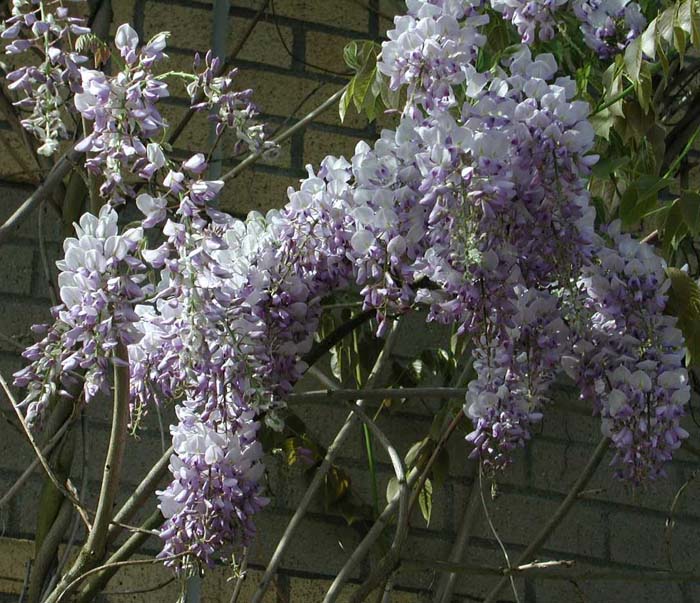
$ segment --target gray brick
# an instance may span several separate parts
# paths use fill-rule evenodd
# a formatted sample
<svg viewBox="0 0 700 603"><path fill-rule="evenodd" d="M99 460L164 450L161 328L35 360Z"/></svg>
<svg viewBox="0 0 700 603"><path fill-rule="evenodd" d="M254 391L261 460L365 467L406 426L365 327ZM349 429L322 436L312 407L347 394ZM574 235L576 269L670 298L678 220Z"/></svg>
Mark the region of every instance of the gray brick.
<svg viewBox="0 0 700 603"><path fill-rule="evenodd" d="M478 575L467 573L460 573L457 578L455 585L455 595L463 595L467 601L475 598L482 598L489 594L497 582L497 578L493 576ZM482 566L496 568L503 567L507 565L501 551L494 548L490 549L471 545L466 551L462 562L466 565ZM515 601L511 584L501 592L498 601ZM515 585L518 592L520 601L526 601L524 593L524 580L516 580ZM511 555L511 561L513 561L513 555Z"/></svg>
<svg viewBox="0 0 700 603"><path fill-rule="evenodd" d="M25 347L34 343L36 338L31 332L32 325L48 323L51 319L47 305L29 300L19 300L15 298L0 298L0 332L4 335L17 342L20 346ZM0 340L0 349L14 353L18 353L17 348L4 340Z"/></svg>
<svg viewBox="0 0 700 603"><path fill-rule="evenodd" d="M487 506L490 517L502 541L506 543L525 545L530 542L552 515L559 505L558 501L517 494L502 494L494 501L487 498ZM606 517L601 511L574 506L569 514L552 534L544 548L569 553L603 558L605 551ZM482 519L476 522L474 529L475 536L491 540L495 540L487 521Z"/></svg>
<svg viewBox="0 0 700 603"><path fill-rule="evenodd" d="M610 539L611 556L614 561L638 564L659 569L670 569L671 565L675 570L694 570L697 565L696 551L700 548L700 525L687 523L678 519L672 534L669 548L664 517L657 517L628 512L610 515L611 535Z"/></svg>
<svg viewBox="0 0 700 603"><path fill-rule="evenodd" d="M684 603L682 594L678 585L671 583L660 583L610 582L596 581L588 583L583 583L579 586L587 598L583 600L594 602L603 601L607 603L626 603L630 602L639 603ZM537 603L540 603L539 589Z"/></svg>
<svg viewBox="0 0 700 603"><path fill-rule="evenodd" d="M32 277L32 273L34 262L34 250L31 246L5 245L0 248L0 265L2 268L2 277L0 280L0 293L8 293L18 295L28 295L31 293Z"/></svg>
<svg viewBox="0 0 700 603"><path fill-rule="evenodd" d="M5 222L14 212L33 192L33 187L4 182L0 182L0 217L0 222ZM46 212L43 225L45 240L50 241L60 241L63 237L63 228L59 217L53 207L47 204ZM34 239L38 236L38 209L35 209L29 216L27 220L16 228L16 236Z"/></svg>
<svg viewBox="0 0 700 603"><path fill-rule="evenodd" d="M329 576L338 572L360 539L357 533L352 527L346 526L339 522L323 522L306 517L301 523L292 540L282 563L282 568L321 573ZM266 565L291 516L271 511L263 511L258 524L258 537L252 547L251 563L262 565Z"/></svg>

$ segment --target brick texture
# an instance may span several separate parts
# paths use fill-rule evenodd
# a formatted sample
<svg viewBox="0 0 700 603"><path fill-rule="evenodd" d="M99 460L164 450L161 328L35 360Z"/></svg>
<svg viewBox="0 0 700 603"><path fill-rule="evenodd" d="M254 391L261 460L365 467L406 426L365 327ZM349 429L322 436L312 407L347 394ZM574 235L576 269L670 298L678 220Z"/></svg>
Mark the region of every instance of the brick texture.
<svg viewBox="0 0 700 603"><path fill-rule="evenodd" d="M389 15L400 9L399 0L275 0L273 11L267 11L237 58L239 86L253 88L262 116L272 129L288 127L343 85L342 47L351 39L378 37L390 23L367 6ZM700 469L698 459L686 451L669 468L669 477L636 492L614 481L604 461L585 494L538 555L542 559L572 559L582 568L661 569L695 570L700 539L699 480L692 481L677 502L671 539L665 524L677 490ZM559 506L599 440L599 423L576 399L575 393L563 388L529 449L519 452L512 467L484 486L485 509L479 508L464 563L501 567L505 565L499 539L513 560ZM350 156L358 140L375 138L378 128L351 111L342 125L332 109L285 144L276 160L261 162L232 181L221 201L223 208L237 215L283 206L288 186L295 186L307 162L316 165L327 154ZM22 365L17 350L31 342L30 325L49 319L50 295L38 248L39 214L37 210L0 251L0 372L6 377ZM327 513L315 502L297 534L265 603L317 603L367 526L361 521L350 526L338 513ZM113 0L115 23L130 21L146 39L160 30L172 31L170 57L173 70L188 67L194 51L210 47L213 28L210 0ZM471 492L479 484L461 432L448 444L449 473L443 487L435 492L430 526L417 513L404 554L415 559L447 559ZM689 603L700 600L700 584L547 581L521 578L514 585L522 603L610 602ZM32 541L43 476L36 472L12 503L0 511L0 601L16 601L33 549ZM248 601L283 529L304 493L307 477L299 468L285 468L277 456L267 460L272 504L258 519L259 534L251 549L251 564L239 601ZM36 171L15 135L4 122L0 124L0 220L4 221L31 191ZM125 591L142 590L168 579L168 572L154 565L124 569L109 586L110 601L165 603L176 599L181 586L177 580L158 591L125 595ZM413 401L380 416L378 423L402 454L427 431L438 403ZM148 414L138 440L128 442L122 502L168 442L155 412ZM109 424L108 405L97 402L86 411L88 504L93 504L98 489ZM32 459L31 452L16 432L4 422L0 424L0 494L7 490ZM312 432L327 446L348 413L342 405L309 402L294 408ZM348 472L358 499L371 505L372 496L363 441L359 430L350 440L339 461ZM394 603L428 602L437 572L402 569L395 575ZM442 328L425 327L419 319L401 334L399 350L408 360L450 335ZM50 203L39 211L50 265L60 254L64 228ZM227 602L232 588L231 568L219 567L202 582L203 603ZM181 156L206 147L212 136L205 116L196 117L175 146ZM454 602L479 601L495 584L492 577L462 574L457 581ZM229 48L255 15L260 0L232 0L229 13ZM163 106L164 117L175 124L188 109L182 85L173 84L173 95ZM387 455L378 449L378 491L382 499L392 471ZM372 552L339 600L344 601L377 560L379 551ZM236 164L231 140L220 143L224 171ZM160 543L151 538L143 552L155 554ZM695 438L700 430L689 420L685 426ZM505 589L501 601L516 600L513 591ZM167 428L173 410L164 410L162 421ZM84 455L79 437L75 455ZM487 524L486 511L498 533ZM390 116L381 125L391 126Z"/></svg>

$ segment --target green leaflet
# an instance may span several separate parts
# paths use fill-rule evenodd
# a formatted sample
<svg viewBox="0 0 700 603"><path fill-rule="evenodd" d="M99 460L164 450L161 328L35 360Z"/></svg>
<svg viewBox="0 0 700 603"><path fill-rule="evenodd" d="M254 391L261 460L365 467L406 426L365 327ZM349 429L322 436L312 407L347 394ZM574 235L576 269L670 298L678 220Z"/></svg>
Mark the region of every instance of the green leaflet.
<svg viewBox="0 0 700 603"><path fill-rule="evenodd" d="M676 268L668 268L667 273L671 281L671 286L666 309L668 313L677 317L678 321L677 325L684 335L687 350L686 361L688 368L700 360L700 287L688 274Z"/></svg>

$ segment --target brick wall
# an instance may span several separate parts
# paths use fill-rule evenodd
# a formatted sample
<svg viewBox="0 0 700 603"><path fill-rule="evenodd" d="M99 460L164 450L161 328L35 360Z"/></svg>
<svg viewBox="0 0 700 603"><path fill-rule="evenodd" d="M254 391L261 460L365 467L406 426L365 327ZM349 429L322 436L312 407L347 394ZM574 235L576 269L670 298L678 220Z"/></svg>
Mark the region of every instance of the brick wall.
<svg viewBox="0 0 700 603"><path fill-rule="evenodd" d="M700 467L695 456L683 451L669 469L669 478L635 492L612 480L605 461L581 500L538 557L575 560L582 567L632 569L669 569L684 570L694 570L700 541L699 482L692 482L677 506L672 543L667 547L664 533L667 514L677 491ZM353 0L276 0L276 18L267 13L239 55L240 85L253 87L265 120L276 126L290 124L324 100L342 84L342 77L321 69L343 72L342 47L351 39L379 36L388 23ZM558 406L549 412L540 433L497 483L497 497L492 500L488 484L485 493L489 514L511 559L515 558L554 511L585 464L599 437L598 422L565 391ZM278 161L257 166L234 181L224 207L237 213L283 205L286 187L297 182L306 163L317 164L326 153L350 155L357 139L375 137L375 126L352 114L341 126L333 109L285 145ZM29 326L48 317L48 291L38 248L39 215L37 211L8 244L0 248L0 370L5 377L21 365L17 348L30 342ZM296 603L317 602L361 535L362 526L348 526L343 518L328 513L314 505L296 535L267 601ZM146 37L166 28L173 33L171 55L174 70L190 62L193 51L209 48L212 35L211 2L168 0L115 1L115 22L131 21ZM449 444L450 474L445 486L435 493L433 516L429 528L418 519L405 551L411 558L447 559L475 481L474 468L466 459L467 448L460 436ZM688 603L700 600L700 586L691 584L600 582L580 583L520 579L517 584L521 601L528 603L591 602ZM32 551L32 537L41 478L37 472L0 518L0 601L16 601ZM260 536L253 548L251 570L241 601L247 600L282 531L304 492L305 480L298 470L284 469L277 458L267 459L274 500L258 521ZM4 121L0 125L3 160L0 165L0 221L30 193L31 162L23 156L19 142ZM176 582L155 593L124 595L122 591L159 584L170 575L158 567L126 569L109 585L110 601L175 601L179 588ZM123 495L140 480L150 462L161 454L162 440L157 415L151 414L138 442L128 445ZM434 409L415 403L401 408L379 425L403 452L425 433ZM0 493L5 491L33 458L23 439L4 422L0 424ZM94 496L98 486L109 421L107 406L96 404L89 409L88 491ZM328 444L346 416L346 409L333 403L299 404L297 411L323 444ZM464 562L483 565L504 565L503 554L480 509ZM430 571L405 570L398 574L393 602L426 601L436 575ZM361 434L354 434L340 461L352 476L353 486L367 502L371 499ZM440 332L413 324L404 330L400 350L409 358L441 336ZM465 575L459 580L454 601L478 601L494 583L492 578ZM234 0L230 7L229 46L256 13L257 1ZM41 219L50 263L58 257L63 232L59 217L48 207ZM221 568L203 581L203 602L227 601L232 586ZM182 154L204 145L210 136L206 123L196 122L177 143ZM186 110L185 99L176 96L168 101L166 115L173 121ZM393 473L387 459L380 454L380 493ZM389 13L397 3L369 0L365 3ZM145 553L158 551L158 541L148 542ZM373 558L358 571L357 580L367 573ZM689 419L685 426L696 437L699 431ZM234 165L225 153L231 146L224 142L224 165ZM513 594L506 590L502 600L514 600Z"/></svg>

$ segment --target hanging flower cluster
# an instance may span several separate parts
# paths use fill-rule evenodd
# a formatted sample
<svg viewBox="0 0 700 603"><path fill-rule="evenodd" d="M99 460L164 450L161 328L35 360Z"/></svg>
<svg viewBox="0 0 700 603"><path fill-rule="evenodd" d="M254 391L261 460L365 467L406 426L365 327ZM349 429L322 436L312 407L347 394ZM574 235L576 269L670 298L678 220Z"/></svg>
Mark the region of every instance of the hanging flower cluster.
<svg viewBox="0 0 700 603"><path fill-rule="evenodd" d="M9 55L25 54L33 51L43 58L41 63L21 66L7 74L8 88L24 96L16 105L31 114L20 121L24 127L42 143L36 152L49 157L57 151L60 141L69 137L69 131L64 121L66 106L70 94L80 91L79 65L87 61L87 57L71 50L71 36L77 36L91 32L83 19L71 16L68 7L57 5L54 12L50 10L50 3L39 0L17 0L12 2L12 16L0 26L0 38L6 42L5 53Z"/></svg>
<svg viewBox="0 0 700 603"><path fill-rule="evenodd" d="M92 124L93 129L75 148L89 154L86 164L87 170L104 178L100 188L100 195L114 204L122 203L128 198L134 198L134 190L129 181L129 172L141 170L141 177L150 175L144 168L156 169L164 166L165 160L160 147L154 145L148 148L148 139L157 138L163 131L166 124L156 106L160 99L169 95L167 84L157 78L153 71L156 63L164 58L166 36L161 33L138 50L138 34L128 25L121 25L116 32L115 44L124 62L124 68L112 77L99 70L80 69L82 91L75 95L75 107L83 118Z"/></svg>
<svg viewBox="0 0 700 603"><path fill-rule="evenodd" d="M581 23L580 29L584 35L584 42L602 58L610 58L622 50L643 31L646 25L646 20L642 14L638 3L627 0L575 0L573 4L574 13Z"/></svg>
<svg viewBox="0 0 700 603"><path fill-rule="evenodd" d="M221 75L222 61L210 52L206 53L203 66L200 54L195 55L194 68L196 78L187 85L187 91L191 99L193 109L207 112L209 120L215 123L217 136L221 136L226 129L232 130L237 142L233 153L237 155L247 149L255 152L266 150L272 155L276 148L272 142L265 139L263 125L255 122L258 111L252 101L253 90L249 89L239 91L232 88L238 69L233 69Z"/></svg>
<svg viewBox="0 0 700 603"><path fill-rule="evenodd" d="M83 400L88 403L101 391L107 394L110 369L115 349L119 343L129 345L140 339L134 306L152 292L146 280L145 266L138 255L143 236L143 228L130 228L118 234L117 213L105 205L98 216L84 214L76 228L77 238L67 238L64 243L64 259L58 262L61 305L52 310L55 321L42 340L25 351L24 355L32 364L15 374L15 384L29 391L23 402L26 407L26 416L30 424L41 423L45 409L59 386L64 388L61 394L66 395L80 383Z"/></svg>
<svg viewBox="0 0 700 603"><path fill-rule="evenodd" d="M626 0L488 0L492 8L501 13L516 26L523 43L530 45L538 40L546 41L554 38L557 24L557 12L569 8L580 22L580 28L587 46L593 50L602 58L609 58L622 50L643 31L646 21L637 2Z"/></svg>
<svg viewBox="0 0 700 603"><path fill-rule="evenodd" d="M634 483L666 474L663 468L688 434L678 423L690 398L687 372L683 366L684 349L681 332L674 327L675 319L663 314L669 282L662 262L648 245L640 243L620 232L618 223L613 223L607 231L612 247L601 246L596 253L595 263L586 267L579 284L586 303L582 315L587 328L578 327L579 335L570 357L564 357L563 364L567 371L580 385L583 397L591 401L602 418L602 432L609 436L617 451L615 458L619 476Z"/></svg>
<svg viewBox="0 0 700 603"><path fill-rule="evenodd" d="M576 84L568 78L556 78L557 65L550 54L533 57L527 47L514 54L503 71L474 78L460 88L467 101L459 108L454 81L442 82L441 102L435 102L430 83L410 93L403 123L411 119L410 130L423 139L410 156L415 157L416 190L423 195L419 202L428 213L421 239L427 247L423 257L418 256L414 274L441 286L417 292L417 300L431 304L431 319L458 323L476 342L475 367L479 377L469 385L466 410L477 428L468 437L476 446L474 453L496 468L510 461L507 453L528 439L531 423L540 418L548 387L557 373L557 358L596 349L598 355L584 354L588 380L592 370L598 384L592 390L583 378L577 379L603 419L603 431L609 433L619 453L616 457L620 475L635 482L659 475L664 463L686 434L677 424L690 393L682 364L683 343L672 319L662 316L668 282L661 262L649 249L610 229L616 246L611 249L593 231L594 210L590 206L585 182L596 157L587 155L594 144L586 103L572 100ZM631 369L644 371L650 393L663 387L666 396L642 395L628 388L617 388L614 399L624 395L627 422L612 421L600 377L611 363L620 366L620 358L631 358ZM620 248L640 256L628 267L632 280L618 289L633 300L616 300L614 307L604 293L596 290L609 280L607 264L619 258ZM410 65L390 63L396 53L391 32L388 57L379 64L384 73L392 72L394 86L405 83L416 88L423 84L412 78ZM405 37L402 53L422 65L424 49L443 45L443 38L439 32L430 40ZM452 7L437 11L432 2L430 12L418 20L452 18ZM624 318L611 325L604 313L616 308ZM460 66L456 71L467 74L472 65ZM464 27L471 32L470 16L465 15ZM647 285L648 293L635 290Z"/></svg>
<svg viewBox="0 0 700 603"><path fill-rule="evenodd" d="M79 145L88 153L87 166L104 178L100 193L113 204L132 199L144 217L139 228L118 233L116 212L108 204L99 215L82 217L77 239L68 240L60 278L62 306L54 310L56 322L43 341L26 352L32 364L16 375L16 383L28 387L27 416L39 418L59 383L85 375L85 400L103 388L115 343L127 344L133 417L164 400L176 402L178 421L173 427L172 482L158 495L165 520L163 556L184 553L208 566L229 546L248 542L254 533L253 517L267 502L261 495L262 450L257 438L261 420L279 428L278 410L306 367L303 361L319 325L324 297L343 288L358 289L365 309L375 310L380 337L393 317L416 305L427 306L429 320L455 325L472 339L476 377L469 385L464 409L475 425L468 437L473 455L495 470L506 465L545 411L550 384L565 370L580 386L614 445L619 476L637 482L658 476L686 434L678 424L690 392L682 364L683 342L671 319L663 315L668 285L661 259L613 225L597 236L586 184L595 158L588 104L575 100L576 82L560 76L552 54L533 55L526 43L490 72L478 72L476 62L488 18L480 2L465 0L408 0L409 14L396 19L377 65L395 90L407 86L407 100L396 130L384 130L374 146L359 142L351 159L328 156L316 172L312 168L282 210L237 220L215 208L224 181L206 179L207 159L200 152L181 162L171 160L160 143L166 126L155 105L169 90L154 68L164 57L165 34L140 47L135 31L125 24L117 30L116 45L126 66L114 76L83 69L75 106L93 128ZM219 136L229 127L241 144L257 151L266 148L248 92L232 91L233 72L221 76L219 63L208 54L202 71L187 78L195 109L211 112ZM515 22L526 42L549 34L549 18L563 2L491 2ZM154 247L144 240L143 229L157 228L162 235ZM135 183L140 180L149 186L137 195Z"/></svg>

